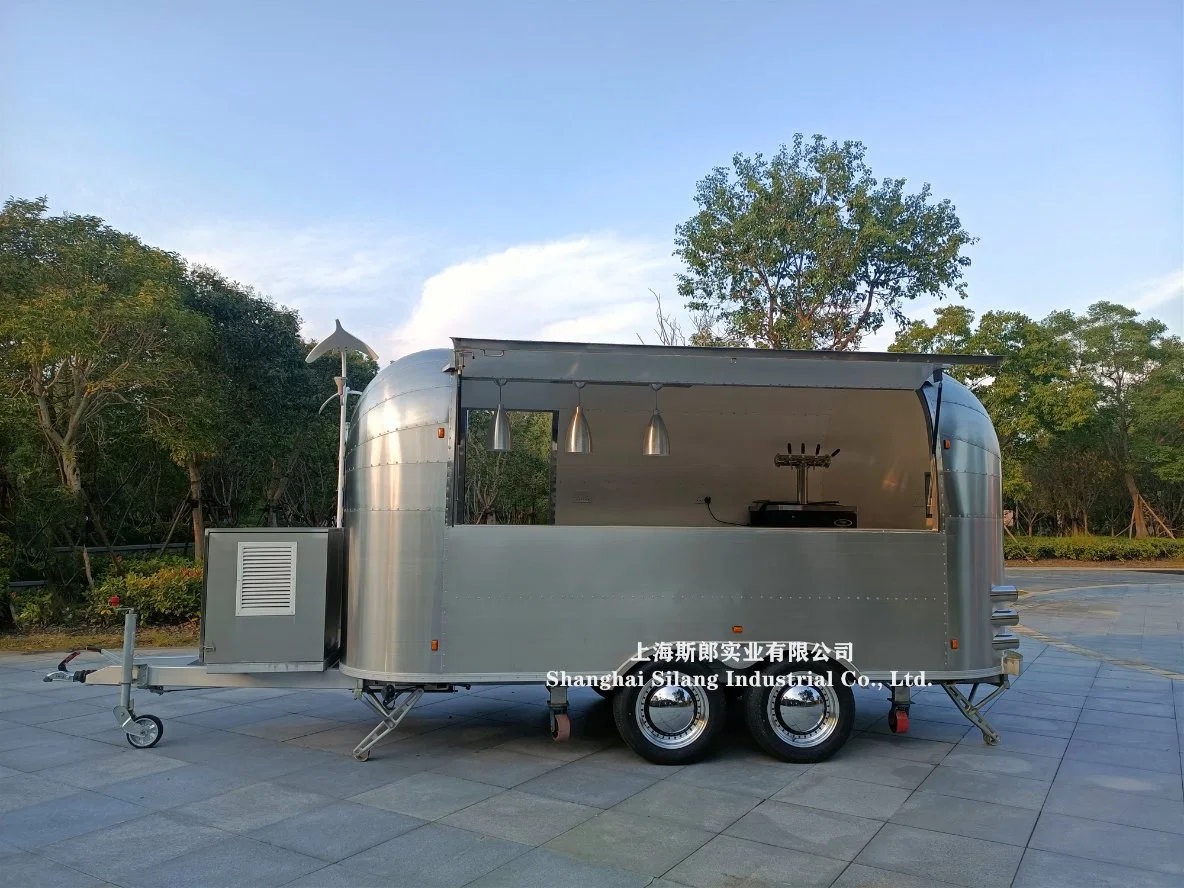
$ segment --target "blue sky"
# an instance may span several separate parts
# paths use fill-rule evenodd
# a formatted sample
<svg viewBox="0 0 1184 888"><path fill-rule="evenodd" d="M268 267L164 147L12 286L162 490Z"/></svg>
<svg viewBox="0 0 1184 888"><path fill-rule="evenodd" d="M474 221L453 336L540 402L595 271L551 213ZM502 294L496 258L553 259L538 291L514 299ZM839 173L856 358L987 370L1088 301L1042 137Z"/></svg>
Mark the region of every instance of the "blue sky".
<svg viewBox="0 0 1184 888"><path fill-rule="evenodd" d="M1184 328L1184 25L1179 1L1005 3L577 2L304 3L296 2L89 3L6 0L0 7L0 194L49 197L54 209L94 213L150 242L211 264L301 311L310 336L328 330L335 315L388 356L460 335L653 340L652 288L675 308L673 229L692 213L695 182L737 151L771 153L797 132L864 141L875 174L904 177L954 201L965 227L978 238L969 275L970 307L1021 309L1035 315L1115 298Z"/></svg>

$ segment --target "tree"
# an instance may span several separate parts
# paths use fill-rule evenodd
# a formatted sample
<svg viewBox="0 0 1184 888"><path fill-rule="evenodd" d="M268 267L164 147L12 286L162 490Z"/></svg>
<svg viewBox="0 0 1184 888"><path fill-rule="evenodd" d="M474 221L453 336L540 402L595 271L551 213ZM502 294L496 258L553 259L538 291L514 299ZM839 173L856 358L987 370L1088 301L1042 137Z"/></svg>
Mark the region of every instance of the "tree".
<svg viewBox="0 0 1184 888"><path fill-rule="evenodd" d="M1093 415L1094 389L1073 376L1073 349L1046 326L1018 312L986 311L975 328L973 311L959 304L938 307L934 324L915 321L899 333L889 350L899 352L996 355L1004 358L998 368L976 365L954 367L947 371L973 390L992 418L1003 454L1003 491L1008 500L1024 500L1032 490L1031 467L1037 454L1050 447L1056 436L1080 427Z"/></svg>
<svg viewBox="0 0 1184 888"><path fill-rule="evenodd" d="M46 199L8 200L0 215L0 384L9 396L25 400L33 409L37 425L55 459L61 482L82 505L105 543L109 544L99 510L87 496L78 452L84 432L113 406L132 404L144 409L168 390L167 382L184 368L172 344L191 335L196 319L182 307L179 296L184 267L174 255L147 247L135 238L112 229L96 217L67 214L48 218Z"/></svg>
<svg viewBox="0 0 1184 888"><path fill-rule="evenodd" d="M1083 317L1064 310L1051 315L1045 324L1073 348L1075 373L1095 391L1102 440L1117 476L1121 478L1131 500L1131 525L1137 537L1150 536L1149 519L1171 537L1172 531L1154 509L1139 486L1141 471L1169 481L1184 480L1184 346L1179 338L1167 336L1167 327L1158 320L1140 321L1135 310L1106 301L1092 304Z"/></svg>
<svg viewBox="0 0 1184 888"><path fill-rule="evenodd" d="M734 155L731 170L719 167L698 183L695 200L700 210L676 230L676 252L687 268L678 277L679 292L692 311L706 312L723 326L715 337L720 344L778 348L852 349L891 319L903 327L905 305L920 296L943 298L951 291L964 298L963 271L971 262L962 251L975 240L964 230L949 200L932 201L928 183L915 193L905 193L905 179L874 179L864 160L865 148L860 142L829 143L818 134L808 141L800 134L773 157Z"/></svg>
<svg viewBox="0 0 1184 888"><path fill-rule="evenodd" d="M468 524L545 524L550 522L552 473L553 413L508 411L512 448L509 452L491 452L485 446L493 415L491 410L469 410L467 416L467 429L465 449L465 505Z"/></svg>

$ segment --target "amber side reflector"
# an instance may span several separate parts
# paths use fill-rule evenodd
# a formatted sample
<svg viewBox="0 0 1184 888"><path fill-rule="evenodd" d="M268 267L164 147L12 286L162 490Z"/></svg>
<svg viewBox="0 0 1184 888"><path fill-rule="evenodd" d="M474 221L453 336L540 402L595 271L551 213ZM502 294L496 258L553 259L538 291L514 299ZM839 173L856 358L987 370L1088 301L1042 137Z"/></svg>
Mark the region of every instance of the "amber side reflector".
<svg viewBox="0 0 1184 888"><path fill-rule="evenodd" d="M743 631L743 626L739 625L732 625L732 632L735 634L741 634Z"/></svg>
<svg viewBox="0 0 1184 888"><path fill-rule="evenodd" d="M438 427L437 438L443 439L445 436L445 427Z"/></svg>
<svg viewBox="0 0 1184 888"><path fill-rule="evenodd" d="M959 645L958 639L954 638L950 642L951 649L957 650Z"/></svg>
<svg viewBox="0 0 1184 888"><path fill-rule="evenodd" d="M943 439L943 449L947 450L951 448L951 443L950 439Z"/></svg>
<svg viewBox="0 0 1184 888"><path fill-rule="evenodd" d="M438 651L439 643L437 639L433 639L431 642L431 651Z"/></svg>

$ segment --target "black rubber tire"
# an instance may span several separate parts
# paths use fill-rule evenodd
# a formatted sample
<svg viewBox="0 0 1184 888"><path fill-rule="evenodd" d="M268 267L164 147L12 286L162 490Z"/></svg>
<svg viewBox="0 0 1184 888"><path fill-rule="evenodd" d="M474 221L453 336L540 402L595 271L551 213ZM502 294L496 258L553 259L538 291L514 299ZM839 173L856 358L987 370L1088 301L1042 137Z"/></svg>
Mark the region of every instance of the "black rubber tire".
<svg viewBox="0 0 1184 888"><path fill-rule="evenodd" d="M767 678L796 673L808 672L824 678L830 683L837 699L838 721L832 734L816 746L798 746L782 740L768 720L766 709L770 695L780 690L780 686L764 687L752 687L746 690L744 701L745 722L752 737L764 751L785 762L810 764L824 761L833 755L845 744L852 730L855 710L854 696L851 688L840 680L844 670L832 663L785 663L770 663L759 672Z"/></svg>
<svg viewBox="0 0 1184 888"><path fill-rule="evenodd" d="M126 734L129 744L138 749L147 749L155 747L163 737L164 729L162 721L158 717L148 714L136 716L135 722L148 720L154 723L156 727L156 736L150 743L144 744L134 742L132 733Z"/></svg>
<svg viewBox="0 0 1184 888"><path fill-rule="evenodd" d="M612 697L614 719L618 732L626 744L645 759L659 765L683 765L697 761L709 752L725 725L727 717L727 702L725 692L721 686L712 689L704 683L700 685L706 705L704 730L693 741L679 748L669 748L656 744L647 737L637 723L635 711L639 696L653 688L648 679L655 671L670 672L675 671L707 681L713 674L719 682L719 676L706 664L694 663L662 664L648 663L634 673L646 677L645 685L627 685L617 688Z"/></svg>

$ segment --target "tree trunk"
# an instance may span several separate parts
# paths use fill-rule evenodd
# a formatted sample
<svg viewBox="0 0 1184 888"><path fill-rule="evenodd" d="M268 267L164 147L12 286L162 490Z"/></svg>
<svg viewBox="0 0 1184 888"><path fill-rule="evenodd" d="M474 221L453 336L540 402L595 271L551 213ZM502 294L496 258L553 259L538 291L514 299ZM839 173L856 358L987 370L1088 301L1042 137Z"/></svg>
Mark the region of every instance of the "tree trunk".
<svg viewBox="0 0 1184 888"><path fill-rule="evenodd" d="M1149 536L1143 506L1143 499L1133 476L1129 472L1124 474L1124 481L1132 500L1134 533L1136 538L1145 538Z"/></svg>
<svg viewBox="0 0 1184 888"><path fill-rule="evenodd" d="M200 464L196 457L190 456L186 460L186 466L189 482L189 501L191 508L194 545L194 558L196 563L200 564L204 563L204 518L202 500L202 490Z"/></svg>

